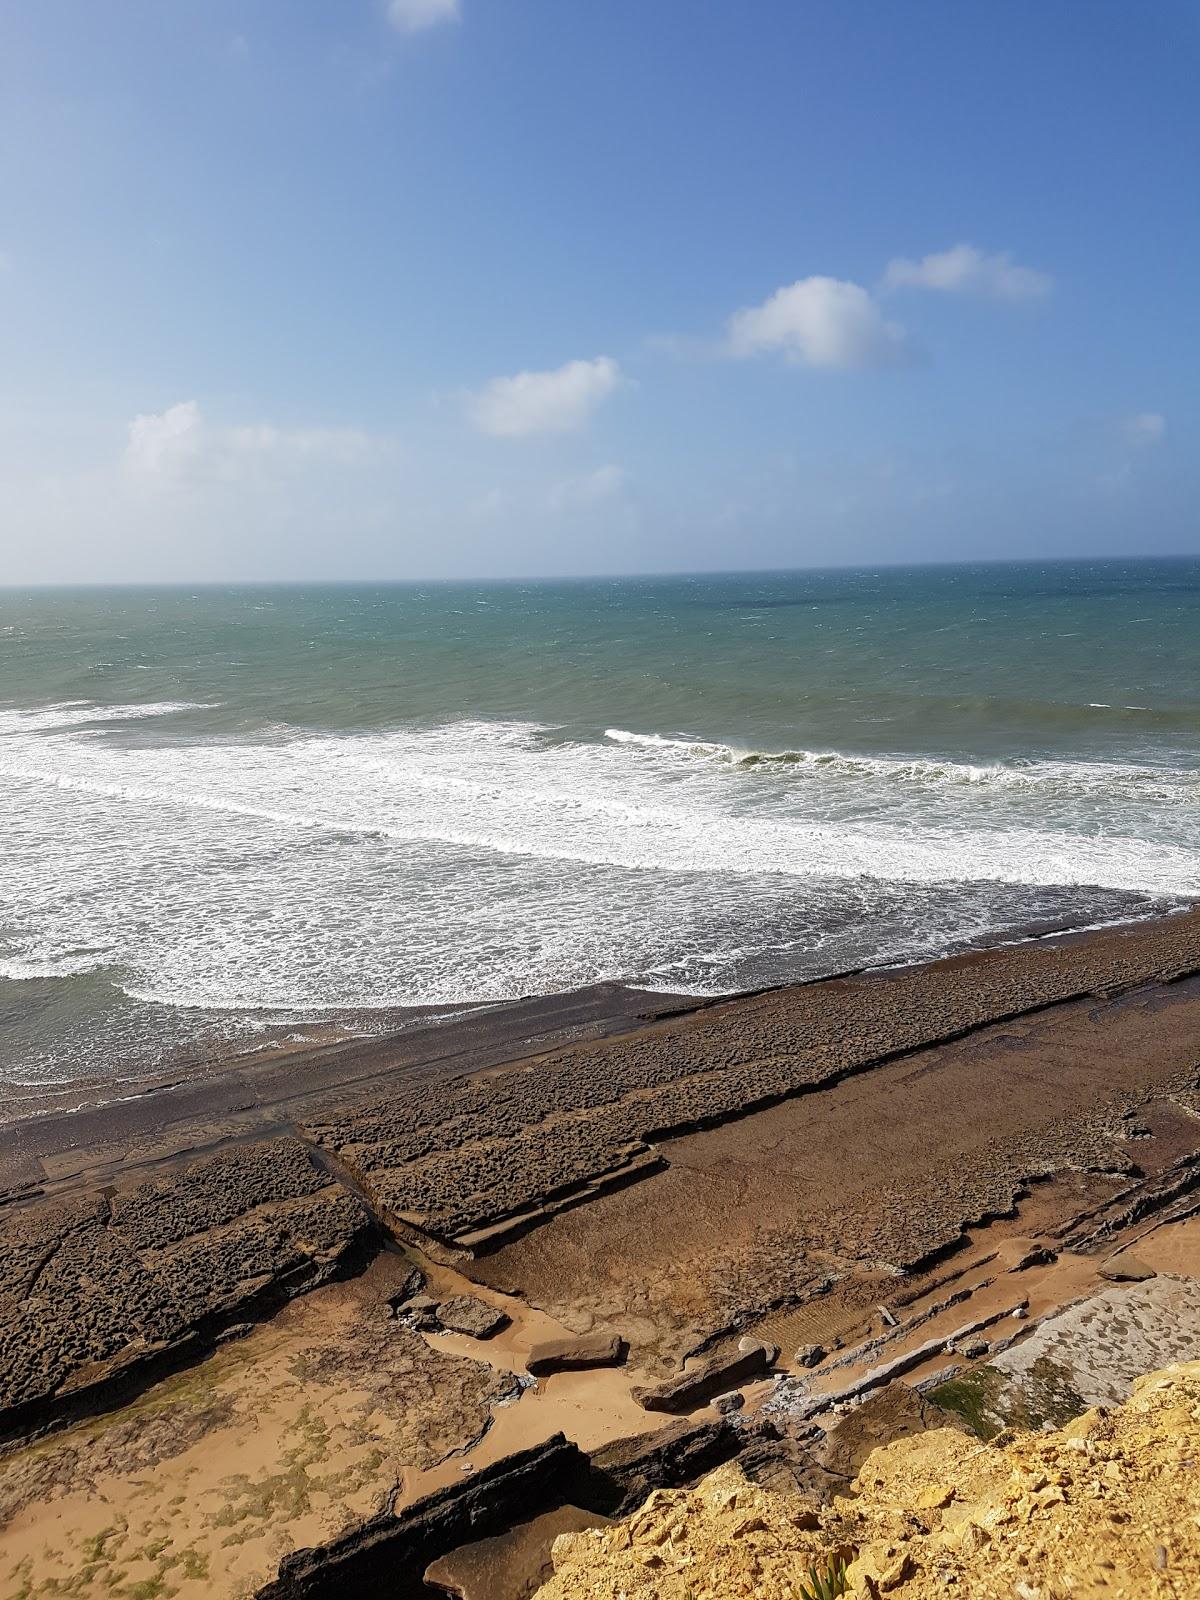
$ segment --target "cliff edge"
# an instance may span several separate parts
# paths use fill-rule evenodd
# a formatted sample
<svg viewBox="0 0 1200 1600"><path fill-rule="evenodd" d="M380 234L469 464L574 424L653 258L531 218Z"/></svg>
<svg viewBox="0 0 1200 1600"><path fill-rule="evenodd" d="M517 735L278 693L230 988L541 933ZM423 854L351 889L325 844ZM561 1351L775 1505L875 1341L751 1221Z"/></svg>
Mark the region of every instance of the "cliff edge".
<svg viewBox="0 0 1200 1600"><path fill-rule="evenodd" d="M1193 1600L1200 1591L1200 1366L1200 1361L1168 1367L1137 1381L1129 1400L1114 1410L1091 1409L1059 1431L1015 1435L1008 1430L986 1444L957 1432L941 1429L895 1441L874 1451L857 1475L850 1496L820 1508L796 1492L759 1488L732 1462L709 1475L692 1490L654 1492L632 1517L614 1526L563 1535L553 1545L554 1575L538 1592L538 1600L731 1600L803 1600L811 1564L822 1575L840 1558L847 1562L845 1593L862 1600L947 1600L1159 1600Z"/></svg>

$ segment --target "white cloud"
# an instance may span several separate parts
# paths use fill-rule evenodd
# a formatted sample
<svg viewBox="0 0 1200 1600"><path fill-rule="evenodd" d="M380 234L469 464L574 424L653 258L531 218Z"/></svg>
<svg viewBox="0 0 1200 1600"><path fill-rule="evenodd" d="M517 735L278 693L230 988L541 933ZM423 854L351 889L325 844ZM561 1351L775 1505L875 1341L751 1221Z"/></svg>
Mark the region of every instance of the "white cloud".
<svg viewBox="0 0 1200 1600"><path fill-rule="evenodd" d="M494 379L469 398L468 407L471 418L482 432L499 437L515 437L575 431L585 425L596 408L615 391L622 377L617 362L602 355L592 360L574 360L553 371L523 371L513 376Z"/></svg>
<svg viewBox="0 0 1200 1600"><path fill-rule="evenodd" d="M930 254L917 261L898 257L889 263L884 280L888 288L919 288L950 293L969 294L1000 300L1016 301L1039 298L1049 293L1054 283L1050 275L1016 264L1010 251L986 254L974 246L962 243L943 251Z"/></svg>
<svg viewBox="0 0 1200 1600"><path fill-rule="evenodd" d="M1143 412L1128 417L1121 426L1125 440L1132 446L1139 448L1160 442L1166 434L1166 419L1163 414L1152 412Z"/></svg>
<svg viewBox="0 0 1200 1600"><path fill-rule="evenodd" d="M176 404L159 414L138 414L129 425L125 461L128 468L137 475L148 479L173 477L185 470L196 458L199 451L202 427L199 409L195 400Z"/></svg>
<svg viewBox="0 0 1200 1600"><path fill-rule="evenodd" d="M822 368L859 368L897 364L906 357L906 337L902 327L885 319L871 295L858 284L825 276L811 276L779 289L760 306L740 309L728 323L728 350L737 357L781 350L791 362Z"/></svg>
<svg viewBox="0 0 1200 1600"><path fill-rule="evenodd" d="M589 506L611 499L620 493L626 482L626 471L617 464L607 464L585 474L564 480L553 486L547 497L548 508L556 512Z"/></svg>
<svg viewBox="0 0 1200 1600"><path fill-rule="evenodd" d="M388 19L399 31L409 33L417 32L442 23L459 21L461 15L460 0L389 0L387 8Z"/></svg>
<svg viewBox="0 0 1200 1600"><path fill-rule="evenodd" d="M208 423L195 401L185 401L156 414L138 414L129 425L123 466L137 483L162 486L200 480L233 480L266 466L286 466L315 461L349 465L371 455L381 443L368 434L357 429L325 428L286 429L263 423L228 427Z"/></svg>

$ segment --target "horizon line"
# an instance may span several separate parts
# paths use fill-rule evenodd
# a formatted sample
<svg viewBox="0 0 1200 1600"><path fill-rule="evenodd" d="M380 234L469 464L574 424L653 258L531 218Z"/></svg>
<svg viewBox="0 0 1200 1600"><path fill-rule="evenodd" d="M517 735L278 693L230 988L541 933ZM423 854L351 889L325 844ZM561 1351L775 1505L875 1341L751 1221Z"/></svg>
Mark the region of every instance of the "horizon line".
<svg viewBox="0 0 1200 1600"><path fill-rule="evenodd" d="M270 578L227 578L36 580L22 583L0 582L0 594L39 591L356 587L540 583L555 584L614 582L649 582L695 578L788 576L803 573L850 573L993 567L1034 567L1130 563L1139 564L1200 561L1199 551L1187 553L1072 555L1036 557L980 557L972 559L886 560L863 562L753 567L721 567L628 572L564 574L542 573L459 576L373 576Z"/></svg>

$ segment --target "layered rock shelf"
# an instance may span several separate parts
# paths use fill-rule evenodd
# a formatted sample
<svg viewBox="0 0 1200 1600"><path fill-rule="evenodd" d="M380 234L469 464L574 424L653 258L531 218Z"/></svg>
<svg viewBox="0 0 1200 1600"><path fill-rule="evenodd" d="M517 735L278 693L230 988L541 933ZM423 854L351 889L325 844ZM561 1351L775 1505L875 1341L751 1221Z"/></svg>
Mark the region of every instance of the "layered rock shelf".
<svg viewBox="0 0 1200 1600"><path fill-rule="evenodd" d="M555 1532L625 1514L653 1488L688 1482L734 1455L756 1483L798 1486L822 1500L848 1483L872 1444L946 1420L935 1399L984 1432L1026 1417L1055 1421L1091 1396L1123 1397L1138 1370L1179 1356L1200 1328L1200 916L1192 915L680 1009L649 999L640 1024L623 1000L607 1037L554 1043L526 1005L527 1039L502 1016L314 1052L291 1061L283 1098L278 1065L167 1086L120 1104L0 1126L0 1580L21 1594L141 1592L201 1596L425 1594L424 1567L472 1584L492 1560L514 1575L546 1565Z"/></svg>

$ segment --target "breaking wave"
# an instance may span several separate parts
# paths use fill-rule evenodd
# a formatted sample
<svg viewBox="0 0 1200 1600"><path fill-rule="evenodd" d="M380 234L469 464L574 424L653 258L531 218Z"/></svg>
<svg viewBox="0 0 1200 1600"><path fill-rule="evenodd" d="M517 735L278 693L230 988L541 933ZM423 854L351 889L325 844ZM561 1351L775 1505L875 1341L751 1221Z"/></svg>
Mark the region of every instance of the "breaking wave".
<svg viewBox="0 0 1200 1600"><path fill-rule="evenodd" d="M1049 784L1110 791L1124 784L1148 799L1147 790L1162 798L1177 798L1195 803L1200 789L1200 773L1190 770L1102 762L1018 761L1011 763L969 764L945 759L854 755L835 751L801 750L768 751L738 748L727 744L607 728L604 737L615 744L677 754L688 759L718 763L737 768L795 768L836 777L886 780L892 782L973 786L993 784L1016 787L1032 787Z"/></svg>

